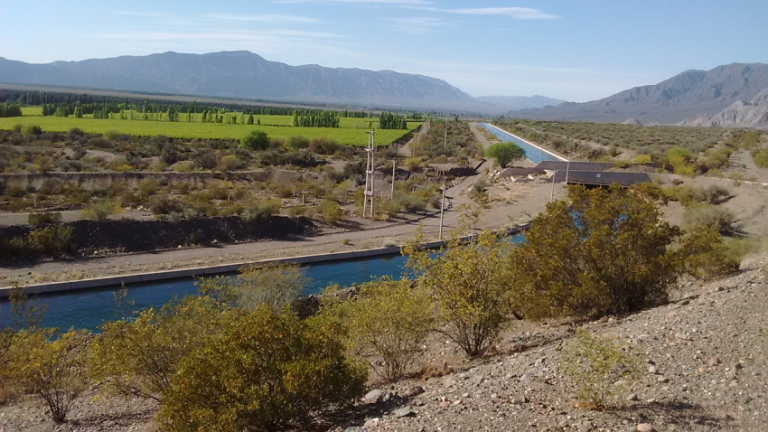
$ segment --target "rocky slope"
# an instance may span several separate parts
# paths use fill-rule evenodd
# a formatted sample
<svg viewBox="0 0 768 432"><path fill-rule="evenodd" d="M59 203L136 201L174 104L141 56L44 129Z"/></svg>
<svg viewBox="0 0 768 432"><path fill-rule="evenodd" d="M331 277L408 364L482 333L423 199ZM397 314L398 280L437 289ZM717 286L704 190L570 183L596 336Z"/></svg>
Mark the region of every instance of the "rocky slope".
<svg viewBox="0 0 768 432"><path fill-rule="evenodd" d="M556 120L609 122L619 123L629 118L634 118L644 124L652 123L671 124L699 114L713 115L739 101L748 102L761 92L768 89L768 65L759 63L745 64L734 63L717 67L708 71L690 70L654 85L642 86L623 91L606 98L584 103L565 103L555 107L511 112L510 115L521 118Z"/></svg>
<svg viewBox="0 0 768 432"><path fill-rule="evenodd" d="M714 115L702 114L685 120L679 124L685 126L724 127L758 128L763 129L768 128L768 88L753 98L750 102L746 103L739 100L735 102L722 111Z"/></svg>
<svg viewBox="0 0 768 432"><path fill-rule="evenodd" d="M645 362L640 382L623 392L613 410L591 411L576 407L573 388L559 371L559 351L572 337L563 327L544 328L520 335L512 350L525 350L487 359L481 363L467 365L448 375L423 381L406 382L371 393L361 406L369 410L358 422L336 429L344 432L377 431L516 431L522 430L571 431L763 431L768 417L768 270L764 261L750 264L742 274L707 284L687 282L669 305L636 314L587 324L583 328L637 352Z"/></svg>

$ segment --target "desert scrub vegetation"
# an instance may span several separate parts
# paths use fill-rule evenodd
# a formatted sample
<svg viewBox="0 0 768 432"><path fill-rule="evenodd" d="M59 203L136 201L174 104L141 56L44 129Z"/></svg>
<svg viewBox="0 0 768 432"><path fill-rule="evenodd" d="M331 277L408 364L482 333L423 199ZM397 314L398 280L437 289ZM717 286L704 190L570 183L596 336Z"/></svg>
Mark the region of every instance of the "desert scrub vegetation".
<svg viewBox="0 0 768 432"><path fill-rule="evenodd" d="M346 331L346 338L349 349L359 357L367 360L372 370L383 379L389 381L396 381L406 375L421 349L425 339L432 329L431 301L429 293L421 287L414 287L408 279L397 281L385 279L362 285L358 290L356 297L324 306L323 313L332 318L341 321Z"/></svg>
<svg viewBox="0 0 768 432"><path fill-rule="evenodd" d="M490 232L485 232L468 244L462 244L459 234L466 231L461 229L453 231L451 238L435 257L431 258L428 251L422 250L414 242L404 249L409 256L408 267L415 272L417 284L432 293L439 322L437 329L457 344L469 356L480 356L492 345L499 333L513 318L513 312L516 305L513 301L512 288L508 274L500 270L501 264L511 245Z"/></svg>
<svg viewBox="0 0 768 432"><path fill-rule="evenodd" d="M40 384L52 389L58 386L75 393L84 385L99 384L99 389L158 401L157 425L166 430L302 429L316 412L342 406L363 394L369 367L385 382L408 374L426 338L436 335L450 339L470 357L491 353L500 332L522 317L534 319L568 316L578 320L632 312L661 303L682 272L706 278L737 269L728 243L712 225L707 232L695 228L685 233L660 221L656 201L645 188L594 190L572 187L569 192L572 209L563 201L551 203L532 223L524 243L517 246L489 231L464 240L454 233L447 247L435 254L420 248L418 238L404 249L408 257L408 279L374 281L349 294L319 301L320 312L302 320L292 308L304 282L300 271L294 267L249 268L233 279L216 278L200 281L200 295L173 301L159 309L147 309L132 317L103 324L99 334L63 338L69 357L58 354L59 335L42 328L44 339L29 339L29 345L17 344L16 339L24 330L7 329L0 333L2 346L40 346L7 357L0 350L0 363L15 358L28 362L27 352L41 353L40 366L56 365L56 373L70 378ZM579 335L564 348L563 373L573 379L584 405L599 408L611 404L610 391L603 383L629 382L633 374L631 354L592 336ZM35 368L23 368L14 382L35 379Z"/></svg>
<svg viewBox="0 0 768 432"><path fill-rule="evenodd" d="M158 414L159 422L163 430L186 431L211 430L215 431L258 430L278 430L287 426L300 427L318 409L349 403L362 395L367 377L365 367L345 355L345 349L334 321L311 318L301 321L289 311L278 313L264 305L247 314L228 314L221 332L180 362L178 373L174 375L171 388Z"/></svg>
<svg viewBox="0 0 768 432"><path fill-rule="evenodd" d="M622 391L638 381L641 373L641 363L638 355L626 348L622 348L607 338L592 335L585 330L577 330L572 340L564 346L560 356L560 369L576 388L576 397L581 406L588 409L605 409L618 402L616 397Z"/></svg>
<svg viewBox="0 0 768 432"><path fill-rule="evenodd" d="M246 310L253 310L259 306L266 305L278 312L290 306L294 301L298 299L309 282L304 270L297 265L254 265L241 268L236 277L220 276L201 279L195 282L201 294L211 297L221 304Z"/></svg>
<svg viewBox="0 0 768 432"><path fill-rule="evenodd" d="M426 133L420 134L415 138L415 145L411 144L411 154L412 158L409 162L410 167L432 163L456 163L462 166L470 164L470 160L480 160L483 155L483 149L470 129L467 120L443 120L430 119L424 126Z"/></svg>
<svg viewBox="0 0 768 432"><path fill-rule="evenodd" d="M698 175L727 168L730 154L737 149L747 149L759 154L758 145L764 140L765 132L743 130L669 126L644 126L579 122L549 121L514 119L499 119L494 123L530 140L576 158L604 161L614 161L621 167L633 165L648 165L662 171L685 175Z"/></svg>
<svg viewBox="0 0 768 432"><path fill-rule="evenodd" d="M613 187L609 190L590 190L573 186L569 191L570 207L564 200L547 204L547 210L534 219L526 233L526 242L515 248L509 256L507 267L519 280L518 301L526 306L527 316L571 315L593 317L634 311L664 302L667 298L667 289L677 276L677 269L668 249L680 234L680 230L661 220L660 210L650 197L635 190Z"/></svg>

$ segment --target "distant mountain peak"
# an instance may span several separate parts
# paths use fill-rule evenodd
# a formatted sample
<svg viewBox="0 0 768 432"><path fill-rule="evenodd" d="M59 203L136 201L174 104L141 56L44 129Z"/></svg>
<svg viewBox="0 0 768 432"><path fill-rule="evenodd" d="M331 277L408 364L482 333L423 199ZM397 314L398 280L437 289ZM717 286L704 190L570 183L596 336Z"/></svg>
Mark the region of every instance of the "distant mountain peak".
<svg viewBox="0 0 768 432"><path fill-rule="evenodd" d="M606 98L584 103L565 103L558 106L536 110L512 111L510 115L527 118L576 121L621 122L630 119L643 123L675 124L685 119L698 115L713 115L725 109L737 101L748 103L758 94L768 88L768 65L759 63L734 63L716 67L708 71L694 70L687 70L657 84L637 87L620 92Z"/></svg>

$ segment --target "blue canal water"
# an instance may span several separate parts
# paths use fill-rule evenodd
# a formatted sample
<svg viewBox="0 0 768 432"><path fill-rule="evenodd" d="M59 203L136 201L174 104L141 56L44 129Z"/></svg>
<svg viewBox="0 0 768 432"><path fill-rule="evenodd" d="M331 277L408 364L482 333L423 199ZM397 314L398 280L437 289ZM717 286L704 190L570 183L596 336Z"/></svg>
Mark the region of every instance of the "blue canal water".
<svg viewBox="0 0 768 432"><path fill-rule="evenodd" d="M125 304L133 303L129 310L122 310L123 315L116 314L116 304L113 291L119 287L104 289L86 290L45 295L33 300L46 305L46 309L41 325L45 327L70 328L96 330L103 322L126 317L125 315L152 307L159 307L175 297L181 298L188 294L198 293L194 279L181 279L170 281L128 285ZM402 276L406 258L400 255L390 255L361 259L309 265L305 267L305 274L311 280L303 294L307 295L321 293L328 285L337 284L344 287L367 282L387 275L399 280ZM11 320L10 305L7 301L0 301L0 326L9 325ZM523 240L523 236L519 234L511 238L511 242L518 243Z"/></svg>
<svg viewBox="0 0 768 432"><path fill-rule="evenodd" d="M487 130L503 142L513 142L526 151L526 158L535 164L545 160L562 161L563 159L542 149L536 147L506 132L487 123L479 123L479 125Z"/></svg>

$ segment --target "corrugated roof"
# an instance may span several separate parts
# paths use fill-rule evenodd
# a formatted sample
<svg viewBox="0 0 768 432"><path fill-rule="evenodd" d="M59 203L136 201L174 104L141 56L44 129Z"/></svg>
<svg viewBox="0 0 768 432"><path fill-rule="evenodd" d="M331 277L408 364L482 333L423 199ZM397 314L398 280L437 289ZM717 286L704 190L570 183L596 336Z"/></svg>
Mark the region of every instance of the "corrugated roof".
<svg viewBox="0 0 768 432"><path fill-rule="evenodd" d="M535 168L540 169L549 170L568 169L571 171L606 171L614 166L610 163L571 161L569 165L566 161L548 161L541 161Z"/></svg>
<svg viewBox="0 0 768 432"><path fill-rule="evenodd" d="M568 173L568 184L578 184L590 186L609 186L614 183L626 187L638 183L651 182L651 177L645 173L614 172L596 171L578 171L570 170ZM566 171L558 171L555 176L554 182L561 182L565 181L566 175Z"/></svg>

